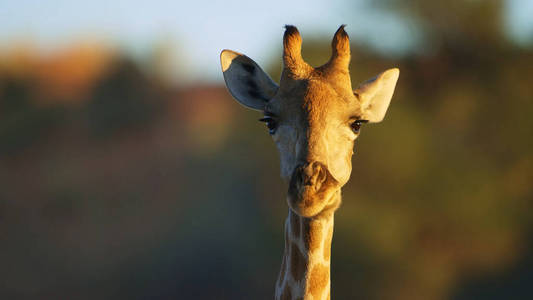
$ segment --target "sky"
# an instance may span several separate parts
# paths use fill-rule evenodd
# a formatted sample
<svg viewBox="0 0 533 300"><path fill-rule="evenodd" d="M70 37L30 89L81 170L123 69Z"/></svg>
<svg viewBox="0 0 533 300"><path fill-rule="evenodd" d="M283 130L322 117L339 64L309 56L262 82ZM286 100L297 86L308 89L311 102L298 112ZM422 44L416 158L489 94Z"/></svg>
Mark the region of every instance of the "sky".
<svg viewBox="0 0 533 300"><path fill-rule="evenodd" d="M187 73L179 77L191 80L221 80L219 61L220 50L228 48L246 54L262 65L270 63L277 50L281 51L281 40L285 24L294 24L299 28L305 42L306 36L322 36L329 39L340 24L348 24L346 30L353 39L369 44L386 53L400 54L416 42L416 32L413 27L394 16L369 10L364 0L345 1L335 0L324 1L310 0L289 1L285 0L260 1L242 0L211 1L203 0L176 1L162 0L145 1L133 0L96 0L86 1L64 0L0 0L0 49L23 39L30 40L46 50L66 46L71 43L89 38L93 38L117 44L133 55L142 55L150 50L157 43L173 44L173 55ZM533 0L509 0L507 7L510 31L519 40L527 40L533 36Z"/></svg>

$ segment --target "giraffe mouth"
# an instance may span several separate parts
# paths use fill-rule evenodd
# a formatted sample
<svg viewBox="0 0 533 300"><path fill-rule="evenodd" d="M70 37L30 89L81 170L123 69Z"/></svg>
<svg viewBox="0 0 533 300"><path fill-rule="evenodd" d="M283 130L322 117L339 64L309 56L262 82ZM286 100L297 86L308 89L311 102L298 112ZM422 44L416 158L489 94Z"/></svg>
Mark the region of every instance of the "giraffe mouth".
<svg viewBox="0 0 533 300"><path fill-rule="evenodd" d="M287 200L289 205L294 212L304 217L311 217L316 215L335 204L335 197L333 197L340 188L340 184L333 177L325 165L319 162L313 162L300 165L294 170L290 181Z"/></svg>

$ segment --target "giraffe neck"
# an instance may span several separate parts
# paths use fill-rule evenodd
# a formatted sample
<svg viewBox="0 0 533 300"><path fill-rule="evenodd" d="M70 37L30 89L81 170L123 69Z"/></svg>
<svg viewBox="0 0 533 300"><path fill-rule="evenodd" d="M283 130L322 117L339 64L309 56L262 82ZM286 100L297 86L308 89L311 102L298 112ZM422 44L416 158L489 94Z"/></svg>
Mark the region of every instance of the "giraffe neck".
<svg viewBox="0 0 533 300"><path fill-rule="evenodd" d="M285 224L285 247L281 269L276 286L275 299L280 300L290 299L317 300L323 300L330 299L330 264L331 244L333 232L334 215L333 211L324 212L312 218L301 217L290 209Z"/></svg>

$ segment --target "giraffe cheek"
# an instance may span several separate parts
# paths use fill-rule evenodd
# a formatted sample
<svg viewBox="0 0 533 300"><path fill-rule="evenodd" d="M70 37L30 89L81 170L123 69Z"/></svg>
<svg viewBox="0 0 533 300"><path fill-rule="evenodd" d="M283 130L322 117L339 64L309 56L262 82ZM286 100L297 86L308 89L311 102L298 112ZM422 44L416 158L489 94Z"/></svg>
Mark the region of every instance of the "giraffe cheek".
<svg viewBox="0 0 533 300"><path fill-rule="evenodd" d="M275 141L280 157L280 169L281 177L285 180L289 181L293 171L296 165L297 149L298 144L296 140L297 135L294 129L289 126L284 125L279 127L279 128L274 141Z"/></svg>
<svg viewBox="0 0 533 300"><path fill-rule="evenodd" d="M330 168L331 174L334 178L340 185L341 187L345 185L349 179L351 174L352 167L351 162L351 155L346 155L345 158L341 157L342 158L337 158L333 161L330 164Z"/></svg>
<svg viewBox="0 0 533 300"><path fill-rule="evenodd" d="M280 169L281 177L286 180L289 180L291 175L294 168L294 163L295 159L294 156L287 146L282 144L277 144L278 148L280 157Z"/></svg>

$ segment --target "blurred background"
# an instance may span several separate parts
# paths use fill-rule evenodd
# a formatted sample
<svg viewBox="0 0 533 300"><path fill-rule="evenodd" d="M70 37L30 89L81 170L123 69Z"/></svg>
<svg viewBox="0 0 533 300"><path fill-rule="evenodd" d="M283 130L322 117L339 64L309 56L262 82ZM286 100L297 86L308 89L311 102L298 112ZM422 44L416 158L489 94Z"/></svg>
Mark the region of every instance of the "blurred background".
<svg viewBox="0 0 533 300"><path fill-rule="evenodd" d="M527 0L369 1L202 1L21 1L0 2L0 299L272 299L283 248L283 223L287 213L286 187L279 178L278 155L263 124L256 121L262 115L239 106L225 90L218 59L221 49L228 48L250 55L277 81L281 70L281 43L284 24L297 25L304 39L303 57L316 67L328 60L330 39L340 24L347 24L353 51L351 71L354 86L388 68L399 67L402 73L385 122L365 127L357 142L352 178L344 189L343 205L337 212L332 258L332 299L533 299L533 34L533 2Z"/></svg>

